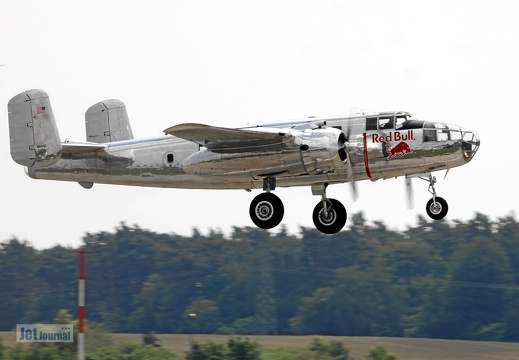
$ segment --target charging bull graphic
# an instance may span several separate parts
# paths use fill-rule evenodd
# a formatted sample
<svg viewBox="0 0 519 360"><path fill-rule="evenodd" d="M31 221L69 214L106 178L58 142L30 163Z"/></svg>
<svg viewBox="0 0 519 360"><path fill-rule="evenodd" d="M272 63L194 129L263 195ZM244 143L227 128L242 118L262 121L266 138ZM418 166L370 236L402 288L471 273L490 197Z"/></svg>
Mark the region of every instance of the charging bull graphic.
<svg viewBox="0 0 519 360"><path fill-rule="evenodd" d="M411 148L405 141L415 140L414 132L412 129L404 132L400 131L394 132L390 132L387 134L371 134L371 141L374 143L382 143L382 151L383 155L386 160L390 160L397 155L402 157L412 152ZM394 147L391 146L391 142L395 142L397 141L401 141Z"/></svg>
<svg viewBox="0 0 519 360"><path fill-rule="evenodd" d="M412 153L412 151L408 144L402 141L394 147L391 147L390 143L388 142L384 142L383 145L383 154L386 159L387 160L391 160L394 156L398 155L402 157L410 153Z"/></svg>

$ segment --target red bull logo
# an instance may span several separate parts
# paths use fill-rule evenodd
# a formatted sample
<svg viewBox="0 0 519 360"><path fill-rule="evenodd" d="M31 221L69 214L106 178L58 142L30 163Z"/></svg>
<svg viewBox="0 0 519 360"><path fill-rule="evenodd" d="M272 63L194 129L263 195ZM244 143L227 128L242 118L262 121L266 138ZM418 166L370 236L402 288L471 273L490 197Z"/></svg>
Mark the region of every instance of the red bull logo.
<svg viewBox="0 0 519 360"><path fill-rule="evenodd" d="M409 130L405 131L392 131L385 134L363 133L364 162L367 178L373 179L370 168L369 153L368 145L370 136L371 138L371 142L375 144L381 144L382 156L388 161L392 159L397 155L402 157L413 152L407 141L415 141L414 130ZM391 143L399 142L396 146L392 147Z"/></svg>
<svg viewBox="0 0 519 360"><path fill-rule="evenodd" d="M394 156L398 155L402 157L410 153L412 153L412 151L408 144L402 141L397 145L395 147L391 147L389 143L385 143L385 150L387 151L383 152L388 154L386 157L387 160L391 160Z"/></svg>
<svg viewBox="0 0 519 360"><path fill-rule="evenodd" d="M406 131L393 131L386 134L371 134L371 139L373 143L382 143L382 148L383 156L388 160L390 160L397 155L402 157L412 152L411 147L405 142L408 141L415 140L413 130L408 130ZM396 146L392 147L390 144L393 142L399 142Z"/></svg>

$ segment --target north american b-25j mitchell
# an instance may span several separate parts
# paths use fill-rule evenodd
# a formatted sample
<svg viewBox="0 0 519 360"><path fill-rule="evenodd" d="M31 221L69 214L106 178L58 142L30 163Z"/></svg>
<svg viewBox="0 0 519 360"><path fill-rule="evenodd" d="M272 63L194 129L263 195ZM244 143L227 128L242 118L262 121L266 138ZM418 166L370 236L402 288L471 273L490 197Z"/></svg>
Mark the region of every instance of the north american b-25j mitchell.
<svg viewBox="0 0 519 360"><path fill-rule="evenodd" d="M480 146L480 140L475 132L455 125L414 119L408 112L390 112L321 118L314 118L233 128L220 127L193 123L175 125L164 130L166 135L142 140L134 139L124 104L118 100L106 100L92 106L85 112L86 130L86 142L61 141L48 95L43 90L28 90L13 97L8 104L11 155L14 161L25 167L30 178L78 182L83 188L90 188L96 183L171 188L210 189L263 189L252 201L249 210L252 221L260 228L269 229L279 225L284 215L283 202L271 192L278 187L309 186L313 194L321 197L313 212L313 221L317 229L330 235L341 230L346 223L347 213L340 201L326 197L327 185L349 182L356 198L356 181L383 179L404 176L409 184L411 178L418 177L429 182L429 191L433 194L426 206L427 215L436 220L444 218L448 210L447 202L436 194L435 187L436 179L431 172L464 165L471 161Z"/></svg>

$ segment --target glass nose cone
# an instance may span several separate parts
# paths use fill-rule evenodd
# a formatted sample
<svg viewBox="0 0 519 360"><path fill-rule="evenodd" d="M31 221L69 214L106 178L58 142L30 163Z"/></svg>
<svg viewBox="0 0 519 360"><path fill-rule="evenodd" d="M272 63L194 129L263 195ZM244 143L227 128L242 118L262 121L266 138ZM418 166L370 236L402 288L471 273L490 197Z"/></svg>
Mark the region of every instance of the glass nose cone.
<svg viewBox="0 0 519 360"><path fill-rule="evenodd" d="M463 132L462 147L462 152L464 157L467 162L471 160L474 156L478 150L480 145L480 139L478 135L474 132L470 130L466 130Z"/></svg>

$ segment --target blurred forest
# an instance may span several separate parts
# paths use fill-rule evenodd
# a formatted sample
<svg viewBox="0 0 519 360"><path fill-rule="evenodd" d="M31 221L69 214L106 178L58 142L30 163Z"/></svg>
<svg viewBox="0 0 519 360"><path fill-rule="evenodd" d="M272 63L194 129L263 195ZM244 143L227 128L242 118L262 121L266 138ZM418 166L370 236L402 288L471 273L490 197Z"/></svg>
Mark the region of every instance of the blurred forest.
<svg viewBox="0 0 519 360"><path fill-rule="evenodd" d="M89 322L96 322L115 332L140 332L149 328L161 333L277 334L300 334L417 337L509 341L519 341L519 225L513 214L495 221L480 213L469 221L433 222L420 217L416 226L404 231L394 231L382 222L368 223L360 212L349 219L350 228L335 235L324 235L313 229L301 228L298 235L288 234L283 228L275 233L249 227L237 228L228 236L214 230L205 235L194 229L192 237L155 233L135 226L119 225L113 232L87 233L83 239L84 248L94 253L86 255L86 315ZM76 315L77 296L78 256L69 248L58 246L38 251L28 242L13 238L0 242L0 331L14 330L16 324L51 322L61 308Z"/></svg>

